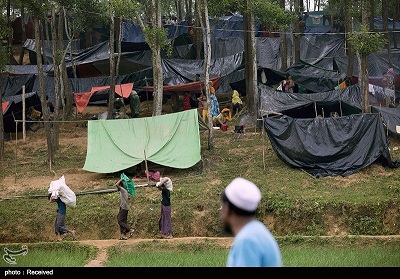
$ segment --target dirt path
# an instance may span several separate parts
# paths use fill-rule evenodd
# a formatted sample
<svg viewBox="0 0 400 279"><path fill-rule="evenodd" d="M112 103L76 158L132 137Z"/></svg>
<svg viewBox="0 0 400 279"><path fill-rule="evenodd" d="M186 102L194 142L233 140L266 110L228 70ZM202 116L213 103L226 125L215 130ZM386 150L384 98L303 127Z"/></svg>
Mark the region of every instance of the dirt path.
<svg viewBox="0 0 400 279"><path fill-rule="evenodd" d="M111 246L122 243L126 244L130 244L137 243L145 241L154 241L154 239L139 239L132 238L123 241L118 239L100 240L85 240L79 241L79 243L96 246L99 249L97 255L96 259L92 260L85 265L85 267L104 267L103 263L107 258L107 249ZM169 241L169 242L173 241L188 242L193 240L206 239L208 237L186 237L184 238L162 239L158 239L161 241ZM231 245L233 238L229 237L224 238L212 238L213 240L217 240L221 242L221 244L229 246Z"/></svg>
<svg viewBox="0 0 400 279"><path fill-rule="evenodd" d="M121 243L128 244L128 245L145 241L154 241L154 239L140 239L130 238L130 239L123 241L117 239L101 240L85 240L79 241L79 243L96 246L99 249L97 254L96 259L92 260L85 265L85 267L104 267L103 263L107 258L107 249L111 246ZM164 239L159 239L160 241L189 242L194 240L209 239L209 237L186 237L182 238ZM348 235L344 236L345 237L368 238L377 238L384 239L395 238L400 239L400 235L381 235L377 236L361 235L354 235L356 236ZM221 245L225 245L226 247L230 247L233 241L233 237L215 237L211 238L218 241ZM339 236L319 236L322 238L326 238L337 237ZM316 237L314 236L308 236L311 237Z"/></svg>

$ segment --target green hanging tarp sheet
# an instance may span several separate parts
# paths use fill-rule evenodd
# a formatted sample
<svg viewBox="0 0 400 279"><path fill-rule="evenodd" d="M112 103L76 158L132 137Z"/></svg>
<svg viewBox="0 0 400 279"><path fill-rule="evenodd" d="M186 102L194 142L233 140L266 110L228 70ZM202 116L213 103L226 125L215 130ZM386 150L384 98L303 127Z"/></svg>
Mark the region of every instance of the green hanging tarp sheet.
<svg viewBox="0 0 400 279"><path fill-rule="evenodd" d="M201 151L197 108L186 111L144 118L101 120L92 120L88 121L88 137L86 158L83 170L99 173L111 173L121 171L141 163L145 160L161 165L176 168L183 169L191 167L201 160L200 149Z"/></svg>

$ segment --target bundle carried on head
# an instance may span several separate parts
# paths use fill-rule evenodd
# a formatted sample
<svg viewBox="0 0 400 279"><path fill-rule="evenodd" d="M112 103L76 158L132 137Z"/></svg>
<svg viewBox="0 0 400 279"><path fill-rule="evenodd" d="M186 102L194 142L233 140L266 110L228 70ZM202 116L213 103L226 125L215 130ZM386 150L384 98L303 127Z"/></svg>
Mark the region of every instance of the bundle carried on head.
<svg viewBox="0 0 400 279"><path fill-rule="evenodd" d="M170 191L174 190L173 189L173 184L171 179L167 177L161 177L159 182L156 183L156 187L158 187L162 185L163 185Z"/></svg>
<svg viewBox="0 0 400 279"><path fill-rule="evenodd" d="M121 173L120 178L123 179L122 182L123 187L127 190L130 195L135 195L136 191L135 190L135 186L133 181L127 176L123 173Z"/></svg>
<svg viewBox="0 0 400 279"><path fill-rule="evenodd" d="M75 193L66 185L64 174L60 179L52 181L51 182L49 186L48 193L51 194L51 198L54 199L60 198L66 205L72 208L76 208L76 197Z"/></svg>

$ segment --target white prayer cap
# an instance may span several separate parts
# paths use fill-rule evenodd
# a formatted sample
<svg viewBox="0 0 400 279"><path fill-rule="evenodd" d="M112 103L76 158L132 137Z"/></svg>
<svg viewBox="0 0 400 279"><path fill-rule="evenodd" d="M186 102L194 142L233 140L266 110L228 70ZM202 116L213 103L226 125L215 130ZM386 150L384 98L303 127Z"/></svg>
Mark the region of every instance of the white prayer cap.
<svg viewBox="0 0 400 279"><path fill-rule="evenodd" d="M233 180L225 189L225 194L228 199L232 204L241 209L250 212L252 212L256 210L261 199L261 193L258 187L252 182L240 177Z"/></svg>

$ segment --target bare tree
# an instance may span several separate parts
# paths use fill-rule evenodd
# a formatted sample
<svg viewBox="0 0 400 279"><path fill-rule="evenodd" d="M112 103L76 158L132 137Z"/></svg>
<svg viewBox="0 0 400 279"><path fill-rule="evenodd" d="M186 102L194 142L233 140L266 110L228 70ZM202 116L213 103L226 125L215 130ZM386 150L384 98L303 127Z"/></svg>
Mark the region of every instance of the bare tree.
<svg viewBox="0 0 400 279"><path fill-rule="evenodd" d="M391 38L389 33L388 22L388 8L387 10L388 4L388 0L381 0L382 2L382 15L383 31L385 39L385 46L387 50L388 55L389 67L391 67L393 66L392 62L391 47ZM369 3L372 4L372 8L374 6L373 3Z"/></svg>
<svg viewBox="0 0 400 279"><path fill-rule="evenodd" d="M114 34L115 26L114 9L112 6L112 1L110 1L109 6L110 27L109 52L110 75L110 86L109 93L108 106L108 110L107 119L112 119L113 117L114 104L115 96L115 61L114 63L115 58L114 45L115 41Z"/></svg>
<svg viewBox="0 0 400 279"><path fill-rule="evenodd" d="M5 67L8 64L9 60L9 53L10 49L6 46L1 45L0 43L0 79L2 78L3 74L2 74ZM0 164L2 160L3 162L4 156L4 126L2 106L0 106ZM0 15L0 37L2 38L6 38L12 35L12 30L9 25L7 21L3 16L4 15ZM4 92L5 83L1 82L0 83L0 100L2 100L2 92Z"/></svg>
<svg viewBox="0 0 400 279"><path fill-rule="evenodd" d="M39 75L38 77L39 79L40 97L41 101L42 113L44 122L44 126L46 135L48 156L47 157L47 162L50 170L52 170L52 165L54 156L53 152L54 152L52 136L51 131L51 125L49 121L50 118L48 110L46 109L47 107L46 93L44 85L44 78L42 56L42 48L40 28L40 20L39 18L40 14L35 14L34 21L35 44L36 48L36 54L37 64Z"/></svg>
<svg viewBox="0 0 400 279"><path fill-rule="evenodd" d="M381 49L383 44L384 39L382 34L369 32L368 25L368 0L360 0L360 5L361 23L359 24L358 31L353 33L349 35L349 41L355 51L358 60L359 76L358 82L362 93L362 111L366 113L370 112L369 99L368 85L369 81L368 70L368 55Z"/></svg>
<svg viewBox="0 0 400 279"><path fill-rule="evenodd" d="M210 27L208 17L208 9L207 0L201 0L196 7L197 16L199 20L203 36L204 56L204 76L205 90L207 99L208 107L208 117L207 115L209 131L208 142L208 148L209 150L213 148L213 133L212 128L213 124L212 123L210 99L210 86L209 79L211 59L211 40Z"/></svg>
<svg viewBox="0 0 400 279"><path fill-rule="evenodd" d="M52 37L51 37L53 57L54 73L54 91L55 95L54 114L54 122L50 123L49 124L51 136L51 146L52 150L51 154L53 155L52 161L54 160L54 156L58 147L59 143L58 139L59 131L59 118L60 96L60 78L61 74L60 70L61 60L60 50L63 48L58 44L56 26L56 13L54 3L51 7L51 27ZM42 111L44 110L48 110L48 107L46 103L46 107L42 107Z"/></svg>
<svg viewBox="0 0 400 279"><path fill-rule="evenodd" d="M171 45L167 38L166 30L162 27L161 10L161 0L151 0L146 7L148 17L148 21L145 23L140 16L143 9L137 9L135 13L137 19L145 36L146 41L152 52L153 76L153 116L162 114L163 86L163 75L161 53L162 48L167 48L167 54L170 54L172 50Z"/></svg>

